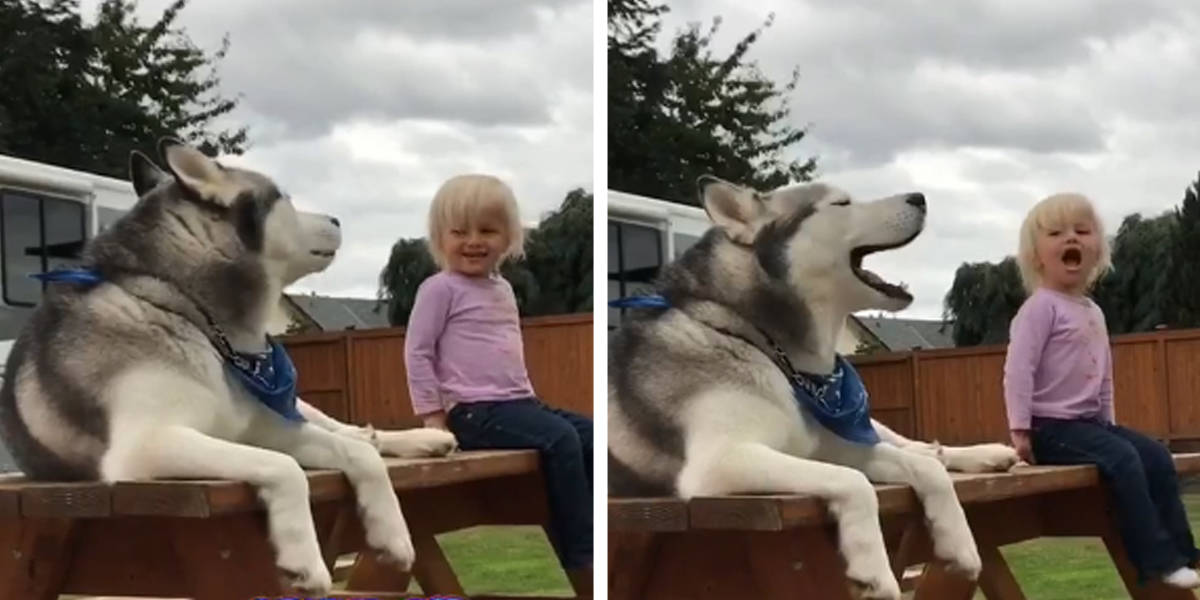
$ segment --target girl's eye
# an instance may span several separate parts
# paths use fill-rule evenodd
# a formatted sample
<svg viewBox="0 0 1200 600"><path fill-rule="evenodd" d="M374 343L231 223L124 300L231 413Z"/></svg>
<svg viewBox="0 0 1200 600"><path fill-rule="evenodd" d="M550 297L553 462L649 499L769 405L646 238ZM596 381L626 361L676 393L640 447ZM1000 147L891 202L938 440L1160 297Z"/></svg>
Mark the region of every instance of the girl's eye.
<svg viewBox="0 0 1200 600"><path fill-rule="evenodd" d="M1053 230L1048 233L1048 235L1052 237L1056 237L1060 235L1062 233L1058 230Z"/></svg>
<svg viewBox="0 0 1200 600"><path fill-rule="evenodd" d="M460 236L465 234L465 231L460 229L451 229L450 232L454 235Z"/></svg>

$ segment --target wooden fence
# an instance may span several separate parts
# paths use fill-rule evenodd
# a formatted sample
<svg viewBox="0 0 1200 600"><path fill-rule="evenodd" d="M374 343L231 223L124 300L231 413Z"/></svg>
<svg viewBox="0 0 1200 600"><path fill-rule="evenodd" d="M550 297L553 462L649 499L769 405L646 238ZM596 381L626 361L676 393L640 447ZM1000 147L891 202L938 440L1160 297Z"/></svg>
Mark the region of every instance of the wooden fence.
<svg viewBox="0 0 1200 600"><path fill-rule="evenodd" d="M347 422L373 425L378 428L405 428L421 424L414 416L408 394L404 356L404 328L384 328L281 337L297 368L299 395L331 416ZM525 319L522 323L526 364L536 393L548 404L588 415L593 414L593 317L590 313Z"/></svg>
<svg viewBox="0 0 1200 600"><path fill-rule="evenodd" d="M1006 347L999 345L851 357L871 394L872 413L884 423L907 435L954 444L1009 440L1002 384ZM1195 448L1200 442L1200 328L1120 336L1113 339L1115 409L1118 422L1171 442L1176 447Z"/></svg>

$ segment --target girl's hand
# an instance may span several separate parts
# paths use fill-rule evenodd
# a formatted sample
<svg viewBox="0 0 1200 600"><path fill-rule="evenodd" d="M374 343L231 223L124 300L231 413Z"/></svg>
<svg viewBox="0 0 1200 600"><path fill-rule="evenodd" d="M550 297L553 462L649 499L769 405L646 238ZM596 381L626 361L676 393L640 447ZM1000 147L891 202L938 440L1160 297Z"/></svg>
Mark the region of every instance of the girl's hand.
<svg viewBox="0 0 1200 600"><path fill-rule="evenodd" d="M1032 450L1029 430L1010 430L1011 438L1014 448L1021 459L1032 466L1035 462Z"/></svg>
<svg viewBox="0 0 1200 600"><path fill-rule="evenodd" d="M448 427L446 421L446 414L443 410L423 415L424 426L428 428L434 428L446 431L448 431Z"/></svg>

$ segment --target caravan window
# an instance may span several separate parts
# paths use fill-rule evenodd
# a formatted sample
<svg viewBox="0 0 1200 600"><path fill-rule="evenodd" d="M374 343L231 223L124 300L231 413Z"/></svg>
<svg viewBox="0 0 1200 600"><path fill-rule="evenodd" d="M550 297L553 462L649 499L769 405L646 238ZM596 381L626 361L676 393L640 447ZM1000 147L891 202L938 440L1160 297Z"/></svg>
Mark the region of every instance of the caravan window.
<svg viewBox="0 0 1200 600"><path fill-rule="evenodd" d="M0 195L0 236L2 240L3 300L8 305L33 305L41 300L42 284L30 278L30 274L43 272L49 269L78 265L85 238L85 206L79 202L39 196L23 192L3 191Z"/></svg>
<svg viewBox="0 0 1200 600"><path fill-rule="evenodd" d="M610 299L648 293L660 267L664 264L662 232L654 227L623 222L609 221L609 254L608 293ZM614 328L619 322L619 311L609 309L609 325Z"/></svg>

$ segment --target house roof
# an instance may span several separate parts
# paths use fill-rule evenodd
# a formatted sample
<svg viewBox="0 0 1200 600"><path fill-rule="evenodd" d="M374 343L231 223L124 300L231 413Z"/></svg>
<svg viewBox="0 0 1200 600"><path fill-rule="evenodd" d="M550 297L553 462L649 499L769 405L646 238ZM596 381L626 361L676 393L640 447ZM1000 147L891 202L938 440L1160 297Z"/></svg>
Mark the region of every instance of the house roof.
<svg viewBox="0 0 1200 600"><path fill-rule="evenodd" d="M289 294L288 297L298 309L302 311L324 331L338 331L348 329L364 329L390 326L385 309L376 299L344 298L314 295Z"/></svg>
<svg viewBox="0 0 1200 600"><path fill-rule="evenodd" d="M890 350L897 351L905 351L917 348L921 349L954 347L952 324L937 320L926 320L857 316L856 318Z"/></svg>

